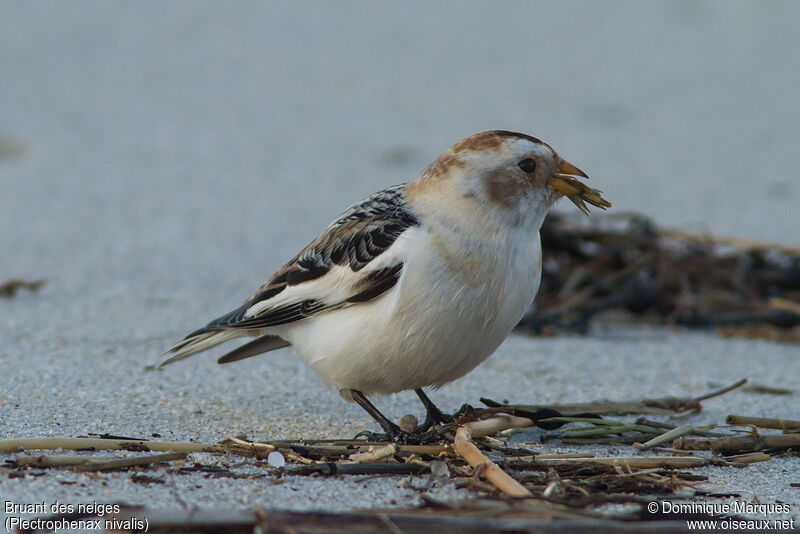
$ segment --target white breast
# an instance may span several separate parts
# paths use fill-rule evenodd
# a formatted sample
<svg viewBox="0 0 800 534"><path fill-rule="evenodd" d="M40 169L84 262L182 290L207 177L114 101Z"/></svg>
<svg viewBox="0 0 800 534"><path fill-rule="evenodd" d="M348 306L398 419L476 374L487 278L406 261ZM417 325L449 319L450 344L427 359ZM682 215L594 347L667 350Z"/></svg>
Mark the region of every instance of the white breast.
<svg viewBox="0 0 800 534"><path fill-rule="evenodd" d="M401 278L391 290L373 301L324 313L293 325L280 334L293 344L299 356L314 369L323 381L338 389L356 389L365 393L390 393L427 386L441 386L464 375L486 359L501 343L523 315L537 292L541 271L541 250L538 232L523 228L509 229L508 234L491 240L469 240L442 232L434 233L424 228L409 229L386 253L403 258L405 264Z"/></svg>

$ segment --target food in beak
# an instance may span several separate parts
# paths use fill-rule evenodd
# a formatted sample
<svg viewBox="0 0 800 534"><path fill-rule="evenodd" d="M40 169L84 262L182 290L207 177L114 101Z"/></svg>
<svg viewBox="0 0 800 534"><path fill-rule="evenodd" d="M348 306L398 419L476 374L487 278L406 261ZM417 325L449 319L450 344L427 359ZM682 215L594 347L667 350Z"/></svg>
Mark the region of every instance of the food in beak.
<svg viewBox="0 0 800 534"><path fill-rule="evenodd" d="M588 176L575 166L564 160L563 159L558 171L550 180L548 184L558 192L565 196L579 208L584 214L589 215L589 210L585 203L586 202L602 209L610 208L612 204L602 197L602 193L598 190L588 186L576 178L575 175L583 177L588 179Z"/></svg>

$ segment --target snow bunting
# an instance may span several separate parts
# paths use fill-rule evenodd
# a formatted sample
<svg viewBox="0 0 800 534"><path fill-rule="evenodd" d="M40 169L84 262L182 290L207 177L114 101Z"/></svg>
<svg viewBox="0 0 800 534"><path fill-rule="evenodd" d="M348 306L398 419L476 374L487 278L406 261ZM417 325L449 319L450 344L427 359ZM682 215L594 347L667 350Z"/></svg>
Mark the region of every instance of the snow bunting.
<svg viewBox="0 0 800 534"><path fill-rule="evenodd" d="M389 187L353 205L329 225L324 232L281 268L241 306L193 332L166 352L174 353L162 366L243 335L257 338L220 357L219 363L232 362L291 345L322 381L337 389L346 400L355 401L376 419L391 440L408 440L412 437L382 415L365 396L413 389L421 397L428 415L423 429L445 418L421 389L428 386L439 387L467 374L495 351L531 305L539 286L542 260L539 231L547 212L557 199L565 195L587 214L585 201L602 208L611 207L601 194L575 178L587 175L560 157L548 144L528 135L506 131L489 131L467 137L443 153L413 182Z"/></svg>

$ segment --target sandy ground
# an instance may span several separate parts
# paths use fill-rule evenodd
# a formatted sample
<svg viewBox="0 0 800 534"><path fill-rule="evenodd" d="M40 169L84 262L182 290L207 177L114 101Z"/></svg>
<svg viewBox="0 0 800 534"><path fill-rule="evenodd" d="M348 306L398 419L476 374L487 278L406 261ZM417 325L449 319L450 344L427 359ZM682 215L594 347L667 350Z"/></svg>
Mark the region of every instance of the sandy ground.
<svg viewBox="0 0 800 534"><path fill-rule="evenodd" d="M73 436L94 432L211 441L243 433L251 438L346 437L376 426L359 410L325 389L290 350L220 368L209 353L159 372L145 371L174 340L237 304L351 202L385 186L411 179L442 150L469 133L499 127L538 135L587 172L619 211L636 210L670 226L798 244L800 108L797 95L800 4L789 2L589 2L346 4L186 3L8 3L0 20L0 277L47 278L42 291L0 301L0 436ZM432 395L448 410L485 396L521 402L555 402L697 393L744 376L759 382L796 389L800 369L800 348L761 341L722 340L712 335L617 325L580 338L538 339L512 336L489 361L467 377ZM8 478L0 473L0 496L14 503L113 501L157 507L342 509L415 504L421 492L392 478L251 480L169 475L164 484L137 484L125 472L91 477L51 471L43 477ZM778 459L739 470L708 469L715 484L754 493L762 502L788 502L800 516L800 463ZM800 416L798 395L783 397L736 392L709 402L695 421L720 421L728 414ZM376 400L393 417L421 410L410 393ZM467 495L444 482L430 490L438 499Z"/></svg>

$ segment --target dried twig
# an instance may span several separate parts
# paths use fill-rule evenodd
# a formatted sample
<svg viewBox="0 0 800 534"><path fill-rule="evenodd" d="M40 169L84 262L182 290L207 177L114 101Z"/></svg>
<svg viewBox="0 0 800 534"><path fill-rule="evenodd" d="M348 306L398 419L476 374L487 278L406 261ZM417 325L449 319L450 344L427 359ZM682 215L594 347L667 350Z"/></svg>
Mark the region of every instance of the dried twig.
<svg viewBox="0 0 800 534"><path fill-rule="evenodd" d="M510 429L517 428L524 428L532 426L532 421L527 418L503 414L498 414L497 416L482 420L474 421L461 426L466 426L470 432L470 436L476 438L486 436Z"/></svg>
<svg viewBox="0 0 800 534"><path fill-rule="evenodd" d="M768 461L772 458L768 454L761 452L753 452L738 455L728 456L726 458L727 461L746 464L760 462L764 461Z"/></svg>
<svg viewBox="0 0 800 534"><path fill-rule="evenodd" d="M218 444L211 445L198 443L166 442L131 440L120 440L93 438L65 438L45 437L43 438L21 438L0 440L0 452L19 452L29 450L53 450L57 449L72 450L120 450L162 452L166 451L181 452L225 452L225 448Z"/></svg>
<svg viewBox="0 0 800 534"><path fill-rule="evenodd" d="M793 395L795 392L795 390L773 386L761 384L751 384L741 389L743 391L753 393L761 393L777 395Z"/></svg>
<svg viewBox="0 0 800 534"><path fill-rule="evenodd" d="M700 428L693 425L685 425L671 429L666 432L643 443L633 443L634 447L641 451L645 451L664 443L672 443L675 439L679 437L696 433ZM707 425L702 429L709 429L707 428L712 425Z"/></svg>
<svg viewBox="0 0 800 534"><path fill-rule="evenodd" d="M149 465L159 463L185 459L189 453L186 452L174 452L168 453L128 458L91 459L82 464L72 467L72 470L79 472L108 470Z"/></svg>
<svg viewBox="0 0 800 534"><path fill-rule="evenodd" d="M517 409L531 412L548 408L559 411L563 414L572 414L578 412L591 412L595 414L639 414L672 415L678 412L693 410L697 411L701 409L701 401L725 394L747 383L748 378L742 378L734 383L699 396L691 397L666 397L638 400L618 401L603 401L587 403L539 405L502 404L487 398L480 399L484 404L494 407L505 407L509 409Z"/></svg>
<svg viewBox="0 0 800 534"><path fill-rule="evenodd" d="M766 449L776 449L800 446L800 433L790 434L764 435L755 434L740 436L732 436L717 438L699 438L683 437L676 439L673 443L673 448L687 450L709 450L727 455L759 451Z"/></svg>
<svg viewBox="0 0 800 534"><path fill-rule="evenodd" d="M319 462L311 464L296 466L289 466L285 467L286 473L292 475L304 475L319 474L327 476L338 475L390 475L421 474L430 470L427 466L417 463L350 463Z"/></svg>
<svg viewBox="0 0 800 534"><path fill-rule="evenodd" d="M303 439L299 438L294 440L269 440L261 443L273 446L279 449L288 449L308 451L312 455L337 455L352 454L355 448L378 447L387 444L379 442L369 442L359 439L350 440L346 439ZM453 453L448 444L434 445L411 445L403 444L397 446L397 454L428 454L435 456L444 453Z"/></svg>
<svg viewBox="0 0 800 534"><path fill-rule="evenodd" d="M613 414L623 415L630 414L671 415L676 413L672 410L645 405L642 401L594 401L596 402L561 404L533 405L522 404L504 405L510 409L519 409L527 411L534 411L546 408L550 408L566 415L571 414L589 412L600 415ZM481 398L480 400L489 406L505 406L497 402L487 398Z"/></svg>
<svg viewBox="0 0 800 534"><path fill-rule="evenodd" d="M453 448L472 468L481 469L481 473L501 491L506 494L513 497L528 497L532 495L530 491L520 484L506 473L479 450L472 441L471 426L476 423L470 423L458 427L453 444ZM484 424L481 429L485 430L488 428L488 424ZM503 426L503 422L497 422L497 426Z"/></svg>
<svg viewBox="0 0 800 534"><path fill-rule="evenodd" d="M14 459L14 463L18 466L47 467L69 467L74 471L81 472L120 469L186 459L188 452L174 452L170 453L134 457L118 458L93 458L82 456L19 456Z"/></svg>
<svg viewBox="0 0 800 534"><path fill-rule="evenodd" d="M693 402L698 403L705 400L722 395L740 387L744 385L748 382L748 378L743 378L727 386L722 387L692 399Z"/></svg>
<svg viewBox="0 0 800 534"><path fill-rule="evenodd" d="M735 415L731 414L726 417L726 423L730 425L740 425L745 426L750 425L763 428L777 429L787 431L800 431L800 421L787 419L775 418L766 418Z"/></svg>
<svg viewBox="0 0 800 534"><path fill-rule="evenodd" d="M367 463L385 460L394 456L397 452L397 446L393 443L367 451L356 453L350 456L350 460L356 463Z"/></svg>
<svg viewBox="0 0 800 534"><path fill-rule="evenodd" d="M711 458L705 458L693 456L674 457L648 456L641 456L625 457L620 456L616 457L599 457L574 459L570 458L562 458L542 459L534 458L534 463L545 465L561 465L575 463L593 463L624 468L622 469L635 468L681 468L696 467L718 462L718 460Z"/></svg>
<svg viewBox="0 0 800 534"><path fill-rule="evenodd" d="M254 457L264 457L276 450L276 446L265 443L261 443L244 440L234 437L232 437L218 444L224 447L233 446L238 446L250 452Z"/></svg>

